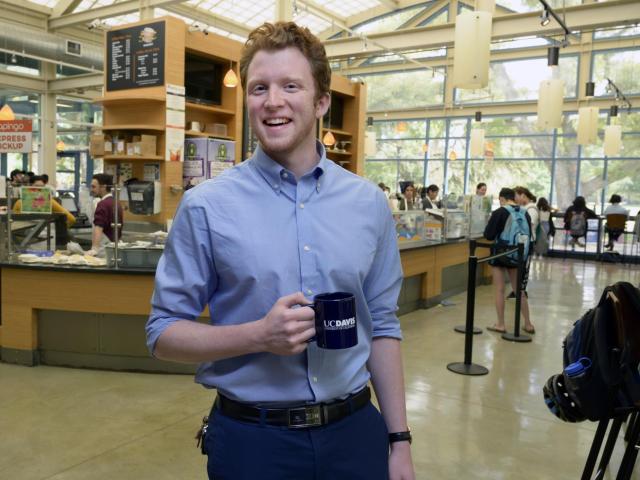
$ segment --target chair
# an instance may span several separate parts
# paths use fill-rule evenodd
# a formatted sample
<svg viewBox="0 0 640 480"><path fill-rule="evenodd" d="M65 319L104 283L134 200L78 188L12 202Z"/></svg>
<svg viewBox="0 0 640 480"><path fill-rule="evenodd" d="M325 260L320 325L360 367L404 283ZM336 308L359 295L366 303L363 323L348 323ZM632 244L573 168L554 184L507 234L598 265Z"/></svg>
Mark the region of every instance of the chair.
<svg viewBox="0 0 640 480"><path fill-rule="evenodd" d="M620 235L624 233L627 219L627 215L623 214L608 214L606 217L606 221L605 230L608 235L608 241L607 246L611 250L613 250L613 242L617 240Z"/></svg>

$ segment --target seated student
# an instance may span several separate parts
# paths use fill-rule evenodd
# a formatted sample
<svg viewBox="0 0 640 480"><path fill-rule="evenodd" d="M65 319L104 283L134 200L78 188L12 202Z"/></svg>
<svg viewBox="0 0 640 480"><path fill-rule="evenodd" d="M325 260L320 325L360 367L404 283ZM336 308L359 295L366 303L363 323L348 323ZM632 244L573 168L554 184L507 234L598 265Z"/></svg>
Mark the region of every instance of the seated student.
<svg viewBox="0 0 640 480"><path fill-rule="evenodd" d="M66 219L67 227L71 227L76 222L76 218L66 209L62 205L52 198L51 200L53 213L65 213ZM36 187L46 187L44 180L41 176L34 176L31 186ZM13 213L22 213L22 200L17 200L12 209Z"/></svg>
<svg viewBox="0 0 640 480"><path fill-rule="evenodd" d="M610 205L604 210L603 214L606 218L610 215L624 215L627 219L629 215L629 210L621 206L622 197L617 194L613 194L610 199ZM612 251L614 246L614 242L617 241L620 236L624 231L624 229L609 227L608 220L604 230L608 233L608 241L604 248Z"/></svg>
<svg viewBox="0 0 640 480"><path fill-rule="evenodd" d="M424 199L424 209L438 209L442 208L441 201L436 200L439 192L439 188L436 184L432 184L427 187L426 191L426 195Z"/></svg>
<svg viewBox="0 0 640 480"><path fill-rule="evenodd" d="M597 218L596 214L592 209L587 208L585 198L581 196L577 196L574 200L572 205L566 211L564 217L565 229L571 237L570 244L573 248L577 243L581 248L586 245L580 242L580 238L586 237L587 232L588 220Z"/></svg>

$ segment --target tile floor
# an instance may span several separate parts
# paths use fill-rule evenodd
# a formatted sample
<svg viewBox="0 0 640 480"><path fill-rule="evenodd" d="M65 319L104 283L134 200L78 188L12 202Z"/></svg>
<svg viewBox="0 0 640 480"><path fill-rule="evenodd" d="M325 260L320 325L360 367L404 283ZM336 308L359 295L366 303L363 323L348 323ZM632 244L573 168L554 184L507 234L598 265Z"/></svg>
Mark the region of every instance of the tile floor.
<svg viewBox="0 0 640 480"><path fill-rule="evenodd" d="M540 389L550 375L561 371L561 341L573 322L598 299L603 287L621 279L640 284L640 267L545 259L534 262L529 290L533 321L538 331L531 344L515 344L502 340L498 334L486 332L474 338L474 362L488 367L491 373L482 377L467 377L448 372L445 364L463 360L463 335L452 332L453 326L464 323L466 295L452 297L454 305L418 311L402 317L409 420L414 433L413 452L418 479L457 480L579 479L595 428L594 423L565 424L547 412ZM193 383L191 376L123 373L46 367L29 368L0 363L0 480L91 480L205 479L205 458L196 451L193 436L201 418L207 411L214 395ZM492 287L487 285L477 290L476 325L485 326L494 322ZM507 318L513 318L513 299L507 305ZM619 451L613 461L619 461Z"/></svg>

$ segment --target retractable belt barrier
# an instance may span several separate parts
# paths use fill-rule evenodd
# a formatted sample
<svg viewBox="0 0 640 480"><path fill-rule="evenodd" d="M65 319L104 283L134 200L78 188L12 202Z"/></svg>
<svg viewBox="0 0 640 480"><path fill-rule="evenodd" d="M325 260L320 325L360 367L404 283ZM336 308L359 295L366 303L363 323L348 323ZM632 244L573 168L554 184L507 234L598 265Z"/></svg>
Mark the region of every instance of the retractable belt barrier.
<svg viewBox="0 0 640 480"><path fill-rule="evenodd" d="M483 263L517 252L518 258L516 296L514 334L504 333L501 337L506 340L518 342L529 342L532 338L520 334L520 321L522 286L524 271L524 244L519 244L512 249L486 257L478 258L475 251L477 247L486 248L492 248L495 244L487 243L481 243L471 239L468 273L466 321L464 329L465 341L464 361L449 363L446 369L464 375L486 375L489 371L486 367L472 363L473 333L483 333L480 329L474 330L475 293L476 289L476 279L478 264ZM456 331L461 332L461 327L456 327Z"/></svg>

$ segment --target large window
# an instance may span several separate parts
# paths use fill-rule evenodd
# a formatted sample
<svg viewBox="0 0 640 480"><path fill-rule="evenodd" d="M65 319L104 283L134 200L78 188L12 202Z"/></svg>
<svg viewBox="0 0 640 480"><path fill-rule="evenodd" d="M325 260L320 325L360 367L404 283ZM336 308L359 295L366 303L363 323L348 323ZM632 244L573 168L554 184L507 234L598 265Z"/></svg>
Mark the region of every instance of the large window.
<svg viewBox="0 0 640 480"><path fill-rule="evenodd" d="M640 49L633 50L616 50L593 52L592 79L596 84L596 96L614 95L612 92L607 91L607 78L611 79L625 95L636 94L640 94Z"/></svg>
<svg viewBox="0 0 640 480"><path fill-rule="evenodd" d="M576 140L577 114L571 113L564 114L562 128L549 132L536 131L534 115L510 115L485 117L482 123L485 133L485 159L469 158L467 145L473 121L470 117L403 121L376 121L378 154L365 162L365 175L376 182L382 181L397 192L400 181L411 180L418 186L434 183L447 193L471 193L479 182L487 182L489 193L495 196L503 186L525 185L537 196L547 197L555 207L565 210L577 195L584 196L589 206L599 212L604 209L612 192L622 195L624 205L635 215L640 207L640 109L628 114L625 110L617 120L623 127L623 148L619 157L609 158L604 156L602 144L579 146ZM600 132L609 120L603 111L599 123Z"/></svg>
<svg viewBox="0 0 640 480"><path fill-rule="evenodd" d="M486 88L474 90L455 90L455 103L490 103L535 100L538 96L540 82L550 77L550 70L547 66L547 58L534 58L517 60L490 62L489 84ZM559 66L559 73L565 84L565 98L576 97L578 73L578 55L568 55L560 57Z"/></svg>
<svg viewBox="0 0 640 480"><path fill-rule="evenodd" d="M417 107L442 104L444 100L444 75L440 72L434 75L431 71L421 69L373 75L362 77L368 86L367 98L368 102L367 107L368 111L381 111L395 109L401 109L409 107Z"/></svg>

